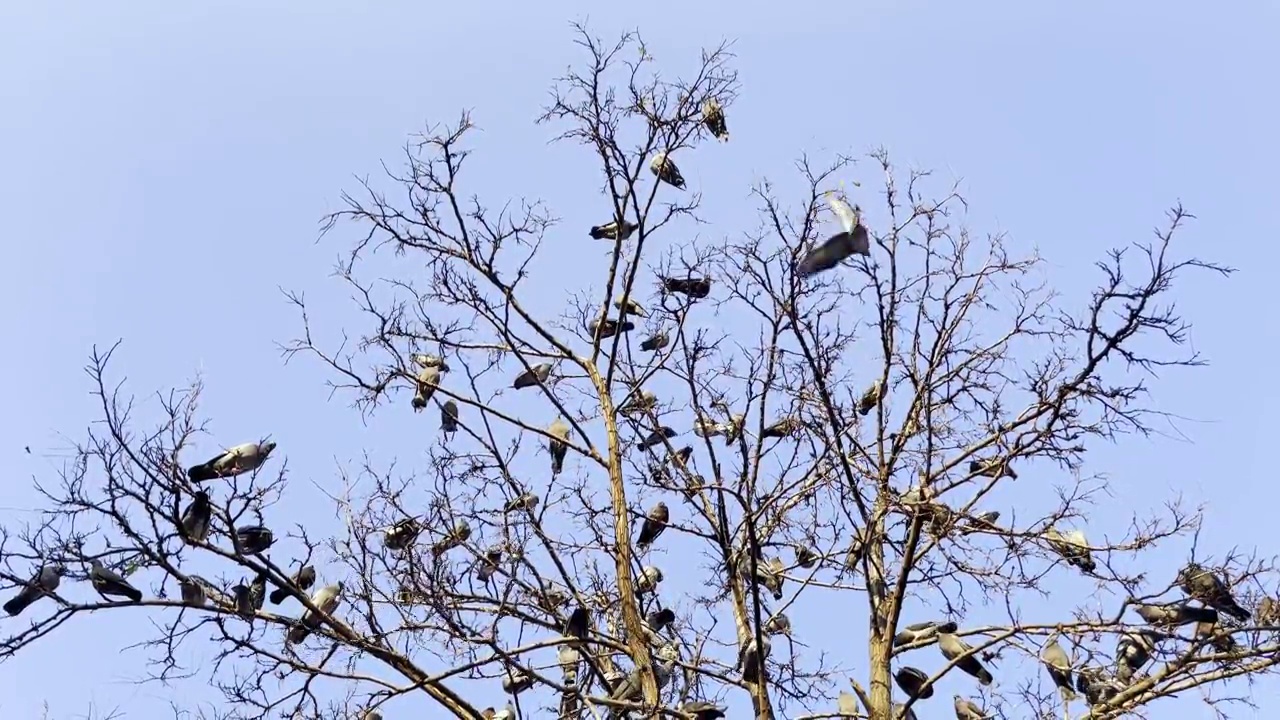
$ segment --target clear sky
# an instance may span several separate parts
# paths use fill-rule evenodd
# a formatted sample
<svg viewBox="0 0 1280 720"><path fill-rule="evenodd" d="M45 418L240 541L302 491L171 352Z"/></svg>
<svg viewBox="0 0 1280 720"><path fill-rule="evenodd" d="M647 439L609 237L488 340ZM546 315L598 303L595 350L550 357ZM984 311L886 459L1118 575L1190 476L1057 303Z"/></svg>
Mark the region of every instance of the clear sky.
<svg viewBox="0 0 1280 720"><path fill-rule="evenodd" d="M308 291L330 332L355 319L344 290L327 277L340 241L315 242L318 221L359 174L375 173L426 120L451 121L467 106L482 129L482 195L541 195L563 219L567 244L595 221L597 173L575 147L546 147L549 129L532 125L551 79L578 58L567 21L587 17L600 35L638 26L667 72L693 66L699 47L734 38L744 91L728 120L734 139L713 161L682 168L691 185L702 187L728 232L752 226L747 188L763 175L799 192L791 162L803 151L819 155L885 145L898 161L963 179L976 230L1008 232L1016 248L1040 248L1063 292L1084 291L1094 280L1090 263L1111 246L1146 238L1177 199L1199 216L1180 241L1206 257L1241 269L1231 280L1190 275L1177 297L1195 327L1193 342L1214 364L1205 370L1172 374L1154 386L1160 407L1192 418L1179 426L1191 441L1159 438L1090 451L1090 469L1112 474L1117 514L1177 494L1208 505L1205 541L1220 554L1234 543L1270 552L1275 501L1269 411L1280 399L1270 377L1280 329L1269 303L1277 259L1276 193L1280 7L1274 2L991 3L859 2L837 3L501 3L176 3L125 3L8 2L0 5L0 218L8 275L0 287L0 325L6 338L0 522L13 522L35 503L31 477L51 478L95 411L82 369L91 346L125 338L117 366L137 394L184 383L200 370L208 383L203 405L218 438L229 444L273 432L297 482L334 483L335 463L353 460L366 446L382 458L413 453L416 428L387 420L363 425L341 398L329 400L321 368L301 361L284 367L276 346L299 328L277 287ZM46 699L59 718L81 714L91 700L145 719L175 699L173 688L131 686L142 656L118 653L147 623L129 610L76 622L0 670L0 713L32 719ZM316 492L298 495L295 519L333 517ZM950 706L917 707L921 720L950 717ZM1209 718L1207 709L1191 703L1178 718ZM1280 701L1269 700L1255 717L1276 717Z"/></svg>

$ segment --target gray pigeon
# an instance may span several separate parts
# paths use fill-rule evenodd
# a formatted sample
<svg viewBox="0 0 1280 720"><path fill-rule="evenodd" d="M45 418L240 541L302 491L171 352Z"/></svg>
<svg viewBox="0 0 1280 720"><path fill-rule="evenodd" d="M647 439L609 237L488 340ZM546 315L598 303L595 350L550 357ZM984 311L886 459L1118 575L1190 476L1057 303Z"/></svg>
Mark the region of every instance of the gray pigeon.
<svg viewBox="0 0 1280 720"><path fill-rule="evenodd" d="M419 412L427 406L439 385L442 371L448 371L444 366L429 366L422 369L418 374L415 380L415 394L411 401L411 405L415 412Z"/></svg>
<svg viewBox="0 0 1280 720"><path fill-rule="evenodd" d="M897 720L918 720L918 719L913 710L900 703L894 703L891 709L892 716Z"/></svg>
<svg viewBox="0 0 1280 720"><path fill-rule="evenodd" d="M628 315L632 315L643 318L648 317L647 310L632 298L628 297L619 297L613 304L614 308Z"/></svg>
<svg viewBox="0 0 1280 720"><path fill-rule="evenodd" d="M636 702L641 701L643 689L638 667L629 673L610 692L609 699L620 702ZM655 663L652 667L658 687L662 689L670 679L673 663ZM615 709L611 711L611 717L616 720L626 716L626 712Z"/></svg>
<svg viewBox="0 0 1280 720"><path fill-rule="evenodd" d="M446 372L450 371L447 364L441 356L425 353L414 353L411 357L413 362L422 368L438 368Z"/></svg>
<svg viewBox="0 0 1280 720"><path fill-rule="evenodd" d="M1076 567L1086 574L1093 574L1096 570L1096 564L1092 557L1088 541L1083 532L1077 529L1073 529L1063 533L1050 526L1045 532L1044 536L1051 548L1066 560L1069 565Z"/></svg>
<svg viewBox="0 0 1280 720"><path fill-rule="evenodd" d="M1218 622L1218 612L1211 608L1204 608L1182 603L1161 605L1134 604L1135 611L1149 624L1159 626L1179 626L1199 622L1214 624Z"/></svg>
<svg viewBox="0 0 1280 720"><path fill-rule="evenodd" d="M534 366L522 372L514 379L512 387L516 389L520 389L537 386L545 382L549 379L553 365L549 362L545 362Z"/></svg>
<svg viewBox="0 0 1280 720"><path fill-rule="evenodd" d="M862 416L866 416L879 404L883 396L884 385L882 379L877 379L870 389L865 392L858 401L857 412Z"/></svg>
<svg viewBox="0 0 1280 720"><path fill-rule="evenodd" d="M628 320L620 321L608 318L596 318L589 323L588 330L593 337L597 337L602 340L613 337L620 333L630 332L635 329L635 324Z"/></svg>
<svg viewBox="0 0 1280 720"><path fill-rule="evenodd" d="M642 551L648 548L662 533L666 529L670 515L668 506L663 502L658 502L649 511L641 527L637 541L637 547Z"/></svg>
<svg viewBox="0 0 1280 720"><path fill-rule="evenodd" d="M675 621L675 613L669 608L665 608L651 613L646 618L646 623L649 629L654 633L660 633Z"/></svg>
<svg viewBox="0 0 1280 720"><path fill-rule="evenodd" d="M840 222L841 230L817 247L808 252L797 265L796 271L802 278L820 273L833 268L852 255L870 256L870 241L867 229L861 222L860 213L833 192L827 192L825 197L829 206Z"/></svg>
<svg viewBox="0 0 1280 720"><path fill-rule="evenodd" d="M570 427L562 417L558 417L547 429L548 433L553 437L548 440L548 448L552 462L552 477L558 476L563 471L563 465L569 447L568 443L571 431Z"/></svg>
<svg viewBox="0 0 1280 720"><path fill-rule="evenodd" d="M590 228L589 234L592 239L626 240L638 229L637 225L624 220L620 223L616 220L603 225L597 225Z"/></svg>
<svg viewBox="0 0 1280 720"><path fill-rule="evenodd" d="M644 566L636 581L635 590L638 594L648 593L656 589L658 584L664 579L664 575L660 569L655 566Z"/></svg>
<svg viewBox="0 0 1280 720"><path fill-rule="evenodd" d="M434 557L438 557L452 549L459 546L467 540L471 534L471 528L465 519L459 519L450 532L441 540L433 544L431 549Z"/></svg>
<svg viewBox="0 0 1280 720"><path fill-rule="evenodd" d="M954 633L958 628L955 622L938 623L934 621L927 621L909 625L895 635L893 642L895 648L914 643L933 640L939 632Z"/></svg>
<svg viewBox="0 0 1280 720"><path fill-rule="evenodd" d="M341 582L325 586L316 591L310 598L311 604L326 615L332 615L341 603L341 597L345 585ZM312 630L320 626L322 619L321 615L308 609L301 618L290 630L287 637L289 643L298 644L303 642Z"/></svg>
<svg viewBox="0 0 1280 720"><path fill-rule="evenodd" d="M855 696L845 691L841 691L838 695L837 702L837 712L843 717L860 717L858 704Z"/></svg>
<svg viewBox="0 0 1280 720"><path fill-rule="evenodd" d="M763 637L758 649L755 638L750 639L740 650L738 661L736 668L741 671L743 681L755 684L759 684L764 678L765 661L770 653L771 649L771 644L767 637Z"/></svg>
<svg viewBox="0 0 1280 720"><path fill-rule="evenodd" d="M628 416L642 415L656 407L657 402L657 398L654 393L644 390L639 390L621 405L617 409L618 413Z"/></svg>
<svg viewBox="0 0 1280 720"><path fill-rule="evenodd" d="M410 547L415 541L424 528L420 522L413 518L406 518L398 521L383 530L383 544L391 551L403 551Z"/></svg>
<svg viewBox="0 0 1280 720"><path fill-rule="evenodd" d="M717 99L708 97L703 103L701 108L703 123L714 137L721 142L728 142L729 136L724 112Z"/></svg>
<svg viewBox="0 0 1280 720"><path fill-rule="evenodd" d="M315 583L316 577L316 571L313 565L307 565L303 567L292 577L291 582L299 591L306 591ZM279 587L271 592L269 597L271 604L278 605L290 595L289 589L284 587Z"/></svg>
<svg viewBox="0 0 1280 720"><path fill-rule="evenodd" d="M262 610L266 596L266 592L267 576L260 573L251 584L248 590L249 600L254 611Z"/></svg>
<svg viewBox="0 0 1280 720"><path fill-rule="evenodd" d="M665 331L658 331L641 342L640 346L641 350L651 352L660 350L668 346L669 342L669 337Z"/></svg>
<svg viewBox="0 0 1280 720"><path fill-rule="evenodd" d="M760 584L769 590L774 600L781 600L783 596L784 577L785 567L781 559L775 557L756 564L756 577Z"/></svg>
<svg viewBox="0 0 1280 720"><path fill-rule="evenodd" d="M766 427L762 432L762 436L766 438L782 438L789 437L795 434L801 426L800 422L796 418L787 417L781 419Z"/></svg>
<svg viewBox="0 0 1280 720"><path fill-rule="evenodd" d="M483 556L478 560L475 567L476 577L482 582L488 582L499 568L499 564L503 557L503 550L499 547L494 547L487 550Z"/></svg>
<svg viewBox="0 0 1280 720"><path fill-rule="evenodd" d="M443 403L441 410L441 427L443 433L450 434L454 433L458 430L459 409L458 404L452 398Z"/></svg>
<svg viewBox="0 0 1280 720"><path fill-rule="evenodd" d="M212 505L208 493L204 491L197 491L194 496L192 501L183 511L180 520L180 526L183 538L189 542L196 543L206 542L209 534L212 511Z"/></svg>
<svg viewBox="0 0 1280 720"><path fill-rule="evenodd" d="M724 708L718 706L706 701L690 701L683 704L679 710L689 716L694 720L723 720L726 716Z"/></svg>
<svg viewBox="0 0 1280 720"><path fill-rule="evenodd" d="M1242 622L1246 621L1251 617L1250 613L1238 604L1227 585L1219 575L1195 563L1190 563L1179 572L1177 579L1181 589L1190 597L1200 601L1207 606L1236 618Z"/></svg>
<svg viewBox="0 0 1280 720"><path fill-rule="evenodd" d="M984 686L990 685L993 681L992 675L983 665L973 652L973 648L951 632L945 632L940 629L937 633L939 651L947 660L956 662L956 667L977 679Z"/></svg>
<svg viewBox="0 0 1280 720"><path fill-rule="evenodd" d="M251 621L255 613L254 603L250 587L245 585L241 582L232 588L233 598L236 612L245 618Z"/></svg>
<svg viewBox="0 0 1280 720"><path fill-rule="evenodd" d="M957 720L986 720L988 717L981 708L971 701L959 695L955 695L953 704Z"/></svg>
<svg viewBox="0 0 1280 720"><path fill-rule="evenodd" d="M271 530L261 525L238 527L235 533L243 553L247 555L258 554L266 550L274 544L274 536Z"/></svg>
<svg viewBox="0 0 1280 720"><path fill-rule="evenodd" d="M663 426L653 431L641 441L637 443L637 448L642 451L663 444L664 440L676 437L678 434L675 430L667 426Z"/></svg>
<svg viewBox="0 0 1280 720"><path fill-rule="evenodd" d="M538 496L530 492L525 492L508 502L504 507L504 513L510 513L519 510L523 510L531 512L535 509L539 503Z"/></svg>
<svg viewBox="0 0 1280 720"><path fill-rule="evenodd" d="M661 286L664 293L676 293L685 295L692 299L702 299L709 296L712 282L710 278L677 278L660 276Z"/></svg>
<svg viewBox="0 0 1280 720"><path fill-rule="evenodd" d="M1116 660L1116 677L1121 683L1128 684L1133 678L1134 674L1144 666L1151 658L1155 650L1155 635L1150 631L1136 631L1123 633L1118 640L1115 654Z"/></svg>
<svg viewBox="0 0 1280 720"><path fill-rule="evenodd" d="M508 694L515 696L531 688L534 683L533 677L518 668L512 668L506 672L502 681L502 689Z"/></svg>
<svg viewBox="0 0 1280 720"><path fill-rule="evenodd" d="M581 652L573 645L567 643L559 645L557 653L557 659L563 673L563 681L566 686L572 686L576 685L581 657Z"/></svg>
<svg viewBox="0 0 1280 720"><path fill-rule="evenodd" d="M1059 633L1055 632L1050 636L1040 652L1040 658L1055 685L1058 687L1064 703L1069 702L1077 696L1073 688L1071 662L1069 656L1057 641Z"/></svg>
<svg viewBox="0 0 1280 720"><path fill-rule="evenodd" d="M910 698L921 700L931 698L934 693L933 685L926 685L929 676L923 671L917 668L909 666L904 666L895 672L894 679L899 688Z"/></svg>
<svg viewBox="0 0 1280 720"><path fill-rule="evenodd" d="M975 516L965 518L967 528L960 528L961 534L969 534L976 530L998 531L1000 529L995 524L1000 516L1000 511L988 511Z"/></svg>
<svg viewBox="0 0 1280 720"><path fill-rule="evenodd" d="M660 181L669 184L678 189L685 189L685 181L673 160L669 158L667 152L659 152L651 159L650 170Z"/></svg>
<svg viewBox="0 0 1280 720"><path fill-rule="evenodd" d="M785 614L780 612L768 618L762 627L762 632L769 636L778 635L790 635L792 627L789 617Z"/></svg>
<svg viewBox="0 0 1280 720"><path fill-rule="evenodd" d="M5 603L3 607L6 613L11 616L17 616L38 599L46 595L50 595L56 591L60 584L61 578L65 571L64 565L56 564L51 564L42 567L17 595Z"/></svg>
<svg viewBox="0 0 1280 720"><path fill-rule="evenodd" d="M818 555L806 545L796 545L794 548L795 562L798 567L806 569L812 569L818 560Z"/></svg>
<svg viewBox="0 0 1280 720"><path fill-rule="evenodd" d="M228 478L256 470L263 465L277 445L274 441L264 441L260 443L251 442L234 446L220 453L204 463L192 466L188 469L187 474L190 481L199 482L220 478Z"/></svg>
<svg viewBox="0 0 1280 720"><path fill-rule="evenodd" d="M1007 462L1002 462L998 459L989 459L987 460L974 460L969 463L968 470L970 474L997 479L1001 477L1007 477L1013 480L1018 479L1018 475L1009 466Z"/></svg>
<svg viewBox="0 0 1280 720"><path fill-rule="evenodd" d="M126 581L123 576L104 566L96 557L91 562L91 568L89 572L89 578L95 590L102 596L107 599L111 597L124 597L133 602L140 602L144 595L136 588Z"/></svg>
<svg viewBox="0 0 1280 720"><path fill-rule="evenodd" d="M180 582L179 587L183 603L196 607L202 607L207 604L208 599L207 582L203 578L193 575L187 578L187 580Z"/></svg>

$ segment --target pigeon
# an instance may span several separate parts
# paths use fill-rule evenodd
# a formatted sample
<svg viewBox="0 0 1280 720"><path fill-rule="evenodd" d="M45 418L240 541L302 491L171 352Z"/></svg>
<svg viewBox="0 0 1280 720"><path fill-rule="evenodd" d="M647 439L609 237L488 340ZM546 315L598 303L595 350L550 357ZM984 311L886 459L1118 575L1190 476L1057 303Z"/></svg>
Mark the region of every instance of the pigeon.
<svg viewBox="0 0 1280 720"><path fill-rule="evenodd" d="M503 508L505 513L510 513L518 510L533 511L537 506L539 502L538 496L529 492L525 492L509 501Z"/></svg>
<svg viewBox="0 0 1280 720"><path fill-rule="evenodd" d="M1232 631L1215 624L1197 623L1194 635L1198 638L1209 638L1212 646L1220 653L1232 653L1239 648L1232 635Z"/></svg>
<svg viewBox="0 0 1280 720"><path fill-rule="evenodd" d="M1101 668L1082 668L1077 672L1076 683L1076 689L1085 696L1086 702L1091 706L1108 702L1125 689L1124 685L1107 675Z"/></svg>
<svg viewBox="0 0 1280 720"><path fill-rule="evenodd" d="M254 611L262 610L266 594L267 575L260 573L255 579L249 587L248 592L249 601Z"/></svg>
<svg viewBox="0 0 1280 720"><path fill-rule="evenodd" d="M575 686L577 682L579 667L581 660L581 652L571 644L561 644L558 648L557 655L557 659L563 673L563 681L564 685L571 687Z"/></svg>
<svg viewBox="0 0 1280 720"><path fill-rule="evenodd" d="M858 704L855 696L845 691L840 691L837 698L837 713L842 717L860 717Z"/></svg>
<svg viewBox="0 0 1280 720"><path fill-rule="evenodd" d="M667 152L659 152L652 159L650 163L650 171L661 181L683 190L685 186L685 181L674 161L668 157Z"/></svg>
<svg viewBox="0 0 1280 720"><path fill-rule="evenodd" d="M1096 570L1096 564L1092 557L1087 539L1082 531L1073 529L1063 533L1051 527L1043 533L1050 546L1072 566L1076 567L1086 574L1093 574Z"/></svg>
<svg viewBox="0 0 1280 720"><path fill-rule="evenodd" d="M1000 511L988 511L975 516L965 518L967 527L960 530L960 532L966 535L976 530L998 531L999 529L994 523L1000 518Z"/></svg>
<svg viewBox="0 0 1280 720"><path fill-rule="evenodd" d="M548 449L551 457L552 477L558 476L563 471L563 464L569 447L568 443L571 429L562 417L557 417L555 421L547 428L547 432L552 436L548 441Z"/></svg>
<svg viewBox="0 0 1280 720"><path fill-rule="evenodd" d="M340 605L344 586L342 582L321 587L310 598L311 605L325 615L332 615ZM299 644L304 641L311 631L319 627L322 621L322 615L308 608L298 622L293 625L287 636L288 643Z"/></svg>
<svg viewBox="0 0 1280 720"><path fill-rule="evenodd" d="M204 463L192 466L186 471L190 482L201 482L219 478L228 478L256 470L263 465L277 445L274 441L264 441L260 443L249 442L234 446L217 455Z"/></svg>
<svg viewBox="0 0 1280 720"><path fill-rule="evenodd" d="M792 626L789 617L783 613L777 613L766 620L761 630L767 635L790 635Z"/></svg>
<svg viewBox="0 0 1280 720"><path fill-rule="evenodd" d="M954 633L958 628L955 622L938 623L933 621L927 621L909 625L895 635L893 642L893 647L899 647L910 644L933 640L939 632Z"/></svg>
<svg viewBox="0 0 1280 720"><path fill-rule="evenodd" d="M624 220L620 222L616 220L605 224L593 226L590 229L589 234L592 239L626 240L638 229L638 225L628 222Z"/></svg>
<svg viewBox="0 0 1280 720"><path fill-rule="evenodd" d="M664 440L676 437L679 433L667 426L662 426L653 431L641 441L637 443L637 448L642 451L663 444Z"/></svg>
<svg viewBox="0 0 1280 720"><path fill-rule="evenodd" d="M406 518L396 522L383 530L383 545L393 551L403 551L410 547L424 528L415 518Z"/></svg>
<svg viewBox="0 0 1280 720"><path fill-rule="evenodd" d="M894 677L896 683L901 690L911 698L921 700L933 697L934 691L933 685L926 685L929 676L923 671L917 668L909 666L904 666L895 672Z"/></svg>
<svg viewBox="0 0 1280 720"><path fill-rule="evenodd" d="M711 419L699 416L694 423L694 433L697 437L704 438L709 438L724 434L726 430L725 426Z"/></svg>
<svg viewBox="0 0 1280 720"><path fill-rule="evenodd" d="M759 684L764 678L764 663L771 651L771 644L767 637L764 637L758 648L755 638L750 639L741 649L736 668L741 671L743 681L755 684Z"/></svg>
<svg viewBox="0 0 1280 720"><path fill-rule="evenodd" d="M660 277L662 284L662 288L665 293L679 293L694 299L702 299L709 296L712 282L709 278L682 278Z"/></svg>
<svg viewBox="0 0 1280 720"><path fill-rule="evenodd" d="M777 557L756 564L756 577L763 586L769 590L774 600L781 600L783 596L784 574L785 568L783 562Z"/></svg>
<svg viewBox="0 0 1280 720"><path fill-rule="evenodd" d="M482 558L480 558L476 565L476 577L482 582L488 582L497 571L503 556L503 552L501 548L495 547L486 551Z"/></svg>
<svg viewBox="0 0 1280 720"><path fill-rule="evenodd" d="M580 639L586 639L589 631L590 619L590 612L586 607L579 606L572 611L565 623L563 630L563 636Z"/></svg>
<svg viewBox="0 0 1280 720"><path fill-rule="evenodd" d="M621 332L629 332L635 329L635 324L628 320L620 321L608 318L598 318L593 320L588 326L588 331L595 337L602 339L610 338Z"/></svg>
<svg viewBox="0 0 1280 720"><path fill-rule="evenodd" d="M802 277L808 277L825 271L835 267L847 258L855 255L870 256L870 239L866 227L861 223L860 212L851 206L834 192L828 192L824 196L830 208L840 222L841 230L807 253L796 266L796 273Z"/></svg>
<svg viewBox="0 0 1280 720"><path fill-rule="evenodd" d="M445 372L450 371L446 362L441 356L432 354L422 353L415 353L411 356L411 360L421 368L437 368Z"/></svg>
<svg viewBox="0 0 1280 720"><path fill-rule="evenodd" d="M1149 631L1137 631L1123 633L1118 640L1115 654L1116 660L1116 678L1122 683L1129 683L1136 672L1150 660L1155 648L1155 636Z"/></svg>
<svg viewBox="0 0 1280 720"><path fill-rule="evenodd" d="M1040 658L1055 685L1058 687L1064 703L1069 702L1077 696L1073 689L1071 663L1069 656L1057 641L1058 633L1054 632L1041 649Z"/></svg>
<svg viewBox="0 0 1280 720"><path fill-rule="evenodd" d="M274 536L271 530L261 525L247 526L236 529L235 534L243 554L250 555L258 554L268 549L274 542Z"/></svg>
<svg viewBox="0 0 1280 720"><path fill-rule="evenodd" d="M113 597L124 597L133 602L140 602L144 596L141 592L125 580L125 578L114 571L106 567L97 559L92 559L89 574L89 578L95 590L106 599Z"/></svg>
<svg viewBox="0 0 1280 720"><path fill-rule="evenodd" d="M313 565L307 565L294 574L290 581L299 591L306 591L314 585L316 578L316 571ZM271 592L269 598L270 602L274 605L278 605L290 595L289 589L285 587L279 587Z"/></svg>
<svg viewBox="0 0 1280 720"><path fill-rule="evenodd" d="M854 529L849 548L846 553L845 562L845 567L852 572L858 572L867 553L867 532L866 528L860 527Z"/></svg>
<svg viewBox="0 0 1280 720"><path fill-rule="evenodd" d="M440 366L431 366L422 368L415 380L416 391L411 403L412 408L417 412L425 409L438 386L441 378L441 373L447 369Z"/></svg>
<svg viewBox="0 0 1280 720"><path fill-rule="evenodd" d="M953 699L953 704L957 720L986 720L988 717L981 708L971 701L959 695L955 695Z"/></svg>
<svg viewBox="0 0 1280 720"><path fill-rule="evenodd" d="M437 558L452 549L459 546L467 540L471 534L471 528L465 519L459 519L447 535L439 541L433 544L431 548L433 556Z"/></svg>
<svg viewBox="0 0 1280 720"><path fill-rule="evenodd" d="M622 313L628 315L632 315L643 318L648 317L648 314L644 307L634 300L629 297L619 297L612 305Z"/></svg>
<svg viewBox="0 0 1280 720"><path fill-rule="evenodd" d="M655 566L645 566L642 570L640 575L637 579L635 590L637 594L642 594L650 592L656 589L658 584L665 578L661 570Z"/></svg>
<svg viewBox="0 0 1280 720"><path fill-rule="evenodd" d="M252 620L255 613L254 603L250 587L241 583L236 585L232 589L235 609L238 614L247 619Z"/></svg>
<svg viewBox="0 0 1280 720"><path fill-rule="evenodd" d="M1262 597L1255 614L1256 622L1260 627L1268 627L1275 626L1280 620L1280 603L1270 596Z"/></svg>
<svg viewBox="0 0 1280 720"><path fill-rule="evenodd" d="M669 518L669 507L663 502L658 502L649 511L641 527L637 541L637 547L642 551L648 548L662 533L666 529Z"/></svg>
<svg viewBox="0 0 1280 720"><path fill-rule="evenodd" d="M443 403L441 410L441 429L443 433L450 434L455 433L458 428L459 408L457 404L452 398Z"/></svg>
<svg viewBox="0 0 1280 720"><path fill-rule="evenodd" d="M1152 625L1170 627L1199 622L1214 624L1218 623L1218 612L1211 608L1205 608L1184 604L1150 605L1137 603L1134 607L1137 613L1143 620Z"/></svg>
<svg viewBox="0 0 1280 720"><path fill-rule="evenodd" d="M675 621L675 613L669 608L665 608L651 613L646 618L646 623L649 629L654 633L660 633Z"/></svg>
<svg viewBox="0 0 1280 720"><path fill-rule="evenodd" d="M209 534L212 511L212 505L208 493L204 491L197 491L194 496L192 502L183 510L180 520L180 527L184 540L193 543L201 543L206 541Z"/></svg>
<svg viewBox="0 0 1280 720"><path fill-rule="evenodd" d="M644 390L640 390L618 408L618 412L624 415L629 416L645 413L657 406L657 398L655 394Z"/></svg>
<svg viewBox="0 0 1280 720"><path fill-rule="evenodd" d="M506 672L502 681L502 687L505 692L513 696L518 695L533 686L534 682L533 677L517 668L512 668Z"/></svg>
<svg viewBox="0 0 1280 720"><path fill-rule="evenodd" d="M179 587L183 603L196 607L202 607L206 605L208 600L208 593L206 589L209 583L199 576L192 575L185 580L180 582Z"/></svg>
<svg viewBox="0 0 1280 720"><path fill-rule="evenodd" d="M375 710L368 710L362 715L361 720L384 720L383 715L379 712Z"/></svg>
<svg viewBox="0 0 1280 720"><path fill-rule="evenodd" d="M642 698L642 682L638 668L628 673L614 688L610 694L608 699L619 702L639 702ZM669 681L674 663L657 663L652 666L656 683L660 691ZM611 717L617 720L626 716L626 711L611 710Z"/></svg>
<svg viewBox="0 0 1280 720"><path fill-rule="evenodd" d="M817 554L807 546L803 545L797 545L794 547L795 563L799 568L810 569L816 565L818 558Z"/></svg>
<svg viewBox="0 0 1280 720"><path fill-rule="evenodd" d="M17 595L5 603L3 607L6 613L11 616L17 616L38 599L57 590L65 570L64 566L57 564L50 564L42 567Z"/></svg>
<svg viewBox="0 0 1280 720"><path fill-rule="evenodd" d="M548 362L535 365L526 370L521 373L514 379L512 387L515 389L520 389L537 386L545 382L549 379L552 368L552 363Z"/></svg>
<svg viewBox="0 0 1280 720"><path fill-rule="evenodd" d="M956 666L962 671L976 678L984 686L990 685L993 681L993 676L973 653L973 648L952 632L939 629L937 633L938 646L941 653L947 660L956 662Z"/></svg>
<svg viewBox="0 0 1280 720"><path fill-rule="evenodd" d="M722 142L727 142L729 138L724 111L715 98L707 98L701 106L703 123L716 139Z"/></svg>
<svg viewBox="0 0 1280 720"><path fill-rule="evenodd" d="M1243 622L1250 618L1251 614L1237 603L1223 579L1217 574L1194 563L1190 563L1179 572L1177 578L1180 588L1189 596L1218 611L1223 612Z"/></svg>
<svg viewBox="0 0 1280 720"><path fill-rule="evenodd" d="M724 708L715 705L706 701L690 701L683 704L680 708L681 712L689 716L694 720L723 720L726 716Z"/></svg>
<svg viewBox="0 0 1280 720"><path fill-rule="evenodd" d="M665 331L658 331L641 342L640 347L642 351L655 352L669 346L669 337Z"/></svg>
<svg viewBox="0 0 1280 720"><path fill-rule="evenodd" d="M1012 468L1008 466L1007 462L1002 464L998 459L983 460L974 460L969 463L968 470L970 474L997 479L1001 477L1007 477L1013 480L1017 480L1018 476Z"/></svg>
<svg viewBox="0 0 1280 720"><path fill-rule="evenodd" d="M785 417L764 428L762 433L762 437L769 438L782 438L791 436L798 431L801 425L797 419L790 417Z"/></svg>
<svg viewBox="0 0 1280 720"><path fill-rule="evenodd" d="M512 705L509 702L502 710L492 713L491 720L518 720L518 716L516 711Z"/></svg>
<svg viewBox="0 0 1280 720"><path fill-rule="evenodd" d="M862 416L868 415L881 401L883 394L884 385L882 379L877 379L870 389L865 392L858 401L857 412Z"/></svg>

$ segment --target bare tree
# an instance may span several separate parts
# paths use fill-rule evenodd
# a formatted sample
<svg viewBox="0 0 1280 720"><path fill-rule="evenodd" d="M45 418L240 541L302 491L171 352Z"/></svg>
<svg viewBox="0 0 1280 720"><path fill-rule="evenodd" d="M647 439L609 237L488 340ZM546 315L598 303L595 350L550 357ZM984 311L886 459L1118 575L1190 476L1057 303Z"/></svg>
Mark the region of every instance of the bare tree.
<svg viewBox="0 0 1280 720"><path fill-rule="evenodd" d="M1201 366L1172 300L1175 280L1190 271L1231 272L1178 251L1174 238L1192 216L1178 206L1154 238L1119 248L1097 263L1099 287L1080 300L1058 296L1039 256L1015 253L1005 238L969 232L959 190L894 166L887 152L797 162L800 184L758 184L756 226L699 235L701 191L686 186L677 164L710 163L734 146L703 147L728 136L738 84L727 45L714 49L677 81L658 73L638 34L607 43L577 27L586 61L557 81L541 121L599 160L599 226L564 229L537 199L485 201L468 193L471 117L409 142L402 167L362 186L324 226L359 228L338 269L368 324L330 344L301 294L291 293L302 327L283 353L331 368L333 389L363 413L392 413L422 427L425 463L365 464L358 478L344 473L328 492L346 530L325 538L279 520L287 473L265 438L204 461L183 451L201 430L199 384L159 397L162 420L140 429L131 402L111 379L109 351L92 358L101 414L60 481L39 486L48 504L39 524L3 532L4 582L34 600L32 611L8 623L1 656L11 658L76 616L146 604L154 623L148 679L170 681L197 673L179 660L181 646L210 641L217 654L199 670L225 695L228 717L371 718L404 696L430 698L432 716L504 717L479 701L477 682L510 695L509 717L722 717L715 707L751 708L752 718L913 717L950 674L956 717L1119 717L1175 702L1248 703L1247 684L1280 664L1274 563L1251 553L1202 558L1196 543L1201 508L1130 495L1128 527L1089 521L1126 491L1084 460L1091 445L1150 435L1167 417L1148 400L1148 382L1162 370ZM62 583L86 581L94 558L119 576L98 575L103 602L75 603L31 578L58 565ZM602 273L556 293L555 259L599 254ZM1142 568L1156 552L1187 566L1177 577L1147 575ZM1079 597L1074 614L1047 617L1041 609L1049 593ZM194 556L216 559L224 574L203 580L186 572ZM832 627L856 627L863 649L832 641ZM211 532L199 529L199 491L208 493Z"/></svg>

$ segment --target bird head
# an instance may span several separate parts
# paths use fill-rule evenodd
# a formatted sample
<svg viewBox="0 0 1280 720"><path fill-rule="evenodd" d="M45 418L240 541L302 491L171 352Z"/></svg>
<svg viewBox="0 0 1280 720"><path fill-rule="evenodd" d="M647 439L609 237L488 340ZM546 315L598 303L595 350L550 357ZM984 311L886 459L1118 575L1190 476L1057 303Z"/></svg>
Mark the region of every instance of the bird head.
<svg viewBox="0 0 1280 720"><path fill-rule="evenodd" d="M268 456L277 446L276 442L269 440L265 440L259 444L259 451L262 456Z"/></svg>

